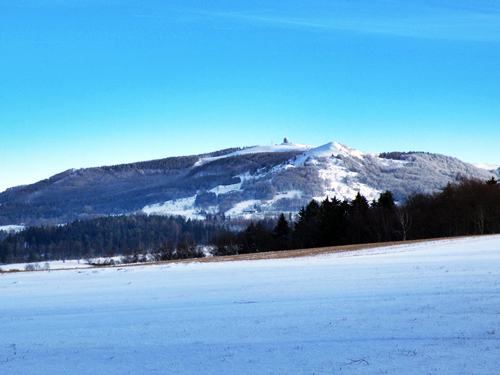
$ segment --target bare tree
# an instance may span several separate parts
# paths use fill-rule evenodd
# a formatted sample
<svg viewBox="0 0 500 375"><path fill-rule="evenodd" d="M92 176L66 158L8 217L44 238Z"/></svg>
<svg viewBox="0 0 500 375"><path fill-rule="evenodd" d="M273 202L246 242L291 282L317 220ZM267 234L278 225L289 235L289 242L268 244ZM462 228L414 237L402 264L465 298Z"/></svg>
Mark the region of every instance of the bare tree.
<svg viewBox="0 0 500 375"><path fill-rule="evenodd" d="M400 227L400 232L402 236L402 240L405 241L407 240L407 234L411 227L411 217L408 211L405 207L398 207L397 212L396 210L398 222Z"/></svg>
<svg viewBox="0 0 500 375"><path fill-rule="evenodd" d="M484 211L482 206L479 206L475 219L476 229L478 234L484 234L485 230L485 218Z"/></svg>

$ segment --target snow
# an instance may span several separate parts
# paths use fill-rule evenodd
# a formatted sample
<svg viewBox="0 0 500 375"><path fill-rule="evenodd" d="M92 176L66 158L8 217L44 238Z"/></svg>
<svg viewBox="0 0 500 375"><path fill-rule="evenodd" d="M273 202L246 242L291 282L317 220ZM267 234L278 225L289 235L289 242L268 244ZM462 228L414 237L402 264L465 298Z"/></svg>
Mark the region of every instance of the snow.
<svg viewBox="0 0 500 375"><path fill-rule="evenodd" d="M265 200L258 200L254 199L246 200L237 203L230 209L225 212L225 215L232 218L241 218L249 220L258 218L262 219L267 215L265 214L274 213L276 217L282 211L273 211L273 205L281 200L292 199L300 199L303 193L299 190L291 190L289 191L279 192L274 195L273 198Z"/></svg>
<svg viewBox="0 0 500 375"><path fill-rule="evenodd" d="M234 217L247 218L249 219L255 216L255 213L257 213L262 202L261 200L250 199L252 200L245 200L237 203L230 209L225 212L225 216Z"/></svg>
<svg viewBox="0 0 500 375"><path fill-rule="evenodd" d="M337 158L339 155L349 157L356 159L360 159L367 155L360 151L350 148L337 142L331 142L307 151L293 160L283 168L298 167L308 164L318 166L317 171L324 184L323 189L323 195L314 197L318 201L324 200L327 196L331 198L336 197L344 199L354 199L359 192L369 200L373 200L380 195L381 191L362 183L357 180L358 173L348 170L341 161Z"/></svg>
<svg viewBox="0 0 500 375"><path fill-rule="evenodd" d="M231 155L241 155L259 153L267 153L282 152L301 151L305 151L311 148L310 145L290 143L281 144L266 146L258 146L250 147L237 151Z"/></svg>
<svg viewBox="0 0 500 375"><path fill-rule="evenodd" d="M217 195L224 194L234 191L240 191L241 189L242 182L239 182L239 183L227 185L219 185L209 190L209 192L213 192Z"/></svg>
<svg viewBox="0 0 500 375"><path fill-rule="evenodd" d="M178 216L182 216L191 219L203 219L204 217L195 206L196 194L195 196L167 201L165 202L146 206L141 209L142 213L149 215L159 215Z"/></svg>
<svg viewBox="0 0 500 375"><path fill-rule="evenodd" d="M391 153L382 158L379 154L365 153L336 142L330 142L318 147L303 144L285 143L277 145L248 147L222 156L201 158L196 165L200 165L212 161L238 155L292 151L297 151L296 155L285 161L273 164L254 173L238 171L231 174L232 167L228 166L228 178L240 182L227 185L208 186L208 192L217 194L217 199L212 199L209 207L202 203L196 206L196 196L161 202L144 207L142 211L148 214L169 215L179 215L195 219L204 217L208 214L224 214L233 218L258 219L276 216L283 212L296 214L301 207L312 199L323 201L326 197L351 200L359 193L366 197L368 201L376 200L382 191L388 190L392 192L397 202L404 201L409 194L428 194L437 191L460 175L484 179L492 177L487 172L443 155L419 153ZM262 198L256 195L256 186L267 189L268 193ZM284 192L291 195L280 197ZM272 192L277 192L273 198Z"/></svg>
<svg viewBox="0 0 500 375"><path fill-rule="evenodd" d="M337 164L335 159L325 161L329 165L325 168L323 168L318 171L319 175L325 182L324 196L315 197L315 199L320 201L327 197L340 197L350 199L354 199L358 192L370 201L377 198L381 192L367 185L357 181L354 178L359 174L348 170L344 167Z"/></svg>
<svg viewBox="0 0 500 375"><path fill-rule="evenodd" d="M281 192L277 193L269 202L271 204L275 203L280 200L283 199L300 199L303 195L302 191L298 190L289 190L291 191Z"/></svg>
<svg viewBox="0 0 500 375"><path fill-rule="evenodd" d="M33 266L35 270L51 270L72 269L87 268L92 267L88 262L89 259L94 263L106 262L113 261L117 263L117 264L121 262L122 256L115 256L113 257L96 257L88 259L78 259L58 260L20 263L0 264L0 271L24 271L27 266Z"/></svg>
<svg viewBox="0 0 500 375"><path fill-rule="evenodd" d="M297 157L293 164L297 166L302 165L309 160L313 160L319 158L328 158L335 157L340 155L345 156L351 156L357 158L362 158L365 154L358 150L353 149L341 144L337 142L330 142L324 145L305 151L301 156Z"/></svg>
<svg viewBox="0 0 500 375"><path fill-rule="evenodd" d="M228 210L224 214L232 218L250 219L263 218L272 211L272 206L279 201L285 199L296 199L301 198L303 193L299 190L291 190L276 193L271 199L264 200L254 199L244 200L236 203ZM217 214L219 210L219 206L211 206L203 209L195 207L196 195L191 197L168 201L143 207L141 212L148 215L181 216L192 219L204 219L207 213L213 214ZM219 185L209 191L218 195L222 195L234 191L240 191L243 181L253 178L248 175L240 175L241 182L236 184L226 185ZM281 211L274 212L277 216Z"/></svg>
<svg viewBox="0 0 500 375"><path fill-rule="evenodd" d="M478 168L490 171L492 171L496 170L500 168L500 164L482 163L474 163L473 165Z"/></svg>
<svg viewBox="0 0 500 375"><path fill-rule="evenodd" d="M305 151L312 148L312 146L303 144L287 143L283 143L281 144L277 144L266 146L257 146L247 147L243 149L227 154L221 156L200 158L195 164L194 166L198 166L217 160L235 156L251 154L262 153L290 152L293 151Z"/></svg>
<svg viewBox="0 0 500 375"><path fill-rule="evenodd" d="M83 259L81 260L52 261L44 262L18 263L4 264L0 264L0 271L21 271L25 270L26 266L30 265L34 266L38 265L42 270L47 263L50 270L63 269L86 268L91 266Z"/></svg>
<svg viewBox="0 0 500 375"><path fill-rule="evenodd" d="M224 374L497 374L500 355L500 235L419 244L295 259L183 264L7 274L0 275L0 374L68 374L123 373Z"/></svg>
<svg viewBox="0 0 500 375"><path fill-rule="evenodd" d="M5 226L0 226L0 231L2 231L10 233L16 233L21 231L25 229L25 226L23 225L3 225Z"/></svg>

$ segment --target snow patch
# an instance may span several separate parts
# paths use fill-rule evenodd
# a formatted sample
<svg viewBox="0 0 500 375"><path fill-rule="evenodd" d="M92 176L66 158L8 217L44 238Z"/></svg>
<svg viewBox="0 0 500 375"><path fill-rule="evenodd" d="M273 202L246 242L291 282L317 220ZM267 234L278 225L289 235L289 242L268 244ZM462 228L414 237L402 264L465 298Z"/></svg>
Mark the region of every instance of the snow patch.
<svg viewBox="0 0 500 375"><path fill-rule="evenodd" d="M262 201L258 200L247 200L236 203L232 208L225 212L226 216L234 217L247 218L252 218L255 214L259 212Z"/></svg>
<svg viewBox="0 0 500 375"><path fill-rule="evenodd" d="M200 212L200 210L196 209L195 206L196 195L191 197L177 199L151 205L148 205L142 208L141 212L148 215L182 216L191 219L203 219L204 217Z"/></svg>
<svg viewBox="0 0 500 375"><path fill-rule="evenodd" d="M38 262L16 263L4 264L0 265L0 271L23 271L29 266L33 266L33 269L48 270L67 269L87 268L91 266L83 259L81 260L52 261L44 262L45 261Z"/></svg>
<svg viewBox="0 0 500 375"><path fill-rule="evenodd" d="M307 151L298 157L291 160L289 164L284 166L284 169L292 168L306 165L312 165L317 166L318 173L324 184L324 194L313 198L317 200L322 200L328 197L332 198L336 197L340 199L353 199L359 192L369 200L373 200L380 195L381 191L362 183L357 180L358 173L350 171L345 167L339 156L349 157L355 159L362 159L367 155L357 150L348 147L337 142L331 142Z"/></svg>
<svg viewBox="0 0 500 375"><path fill-rule="evenodd" d="M474 163L473 165L478 168L490 171L495 171L499 169L500 168L500 164L482 163Z"/></svg>
<svg viewBox="0 0 500 375"><path fill-rule="evenodd" d="M234 191L240 191L241 189L242 182L239 182L239 183L227 185L219 185L209 190L209 192L215 193L216 195L225 194Z"/></svg>
<svg viewBox="0 0 500 375"><path fill-rule="evenodd" d="M336 162L332 160L326 160L326 167L318 170L319 177L323 179L325 186L324 195L313 198L317 200L322 200L328 197L331 198L335 197L345 199L354 199L357 194L361 194L370 201L377 198L380 194L382 192L380 191L360 182L356 181L357 173L349 171L344 167L336 164Z"/></svg>
<svg viewBox="0 0 500 375"><path fill-rule="evenodd" d="M24 230L26 226L22 225L3 225L5 226L0 226L0 231L2 231L10 233L16 233Z"/></svg>
<svg viewBox="0 0 500 375"><path fill-rule="evenodd" d="M275 212L272 210L272 206L279 201L286 199L300 199L303 195L302 191L296 190L289 191L276 193L276 194L272 199L264 200L246 200L235 204L232 208L225 212L225 215L235 218L253 219L260 218L274 214L277 215L282 212L281 210Z"/></svg>
<svg viewBox="0 0 500 375"><path fill-rule="evenodd" d="M285 143L273 145L265 146L256 146L248 147L238 151L224 155L215 157L208 157L202 158L195 163L194 166L200 166L207 163L226 158L235 156L251 154L262 153L275 153L279 152L304 151L308 150L312 148L312 146L303 144Z"/></svg>
<svg viewBox="0 0 500 375"><path fill-rule="evenodd" d="M296 166L304 165L307 161L311 160L314 162L315 159L338 157L340 155L345 156L349 156L357 158L362 158L365 154L358 150L352 149L348 147L337 142L331 142L324 145L308 150L298 157L297 157L293 163Z"/></svg>
<svg viewBox="0 0 500 375"><path fill-rule="evenodd" d="M274 203L282 199L298 199L302 198L303 194L303 192L299 190L292 190L290 191L277 193L272 199L268 201L268 203Z"/></svg>

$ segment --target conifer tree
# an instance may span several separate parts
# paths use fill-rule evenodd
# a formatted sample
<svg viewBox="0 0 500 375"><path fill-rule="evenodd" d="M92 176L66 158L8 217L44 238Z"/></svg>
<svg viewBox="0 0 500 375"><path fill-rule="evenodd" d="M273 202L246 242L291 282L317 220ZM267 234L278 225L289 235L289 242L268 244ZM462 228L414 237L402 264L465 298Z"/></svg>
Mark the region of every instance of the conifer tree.
<svg viewBox="0 0 500 375"><path fill-rule="evenodd" d="M288 222L286 219L284 214L282 213L279 217L276 225L273 231L273 235L275 242L274 248L277 250L285 250L289 249L290 245L290 238L291 230Z"/></svg>

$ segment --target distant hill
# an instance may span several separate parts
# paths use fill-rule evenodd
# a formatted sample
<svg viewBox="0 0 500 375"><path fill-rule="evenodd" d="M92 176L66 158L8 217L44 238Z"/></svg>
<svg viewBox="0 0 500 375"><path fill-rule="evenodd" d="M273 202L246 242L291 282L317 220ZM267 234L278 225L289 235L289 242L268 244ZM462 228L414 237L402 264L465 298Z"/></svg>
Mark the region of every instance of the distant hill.
<svg viewBox="0 0 500 375"><path fill-rule="evenodd" d="M448 156L419 152L389 152L378 154L367 154L335 142L316 147L285 142L281 145L226 149L207 154L175 157L135 163L65 171L34 184L12 188L0 194L0 226L15 225L61 224L78 219L143 212L148 214L179 215L194 218L218 215L235 218L261 218L283 212L295 213L312 198L321 199L325 197L352 198L359 192L372 200L385 190L391 190L400 201L410 194L432 192L461 177L488 179L500 172L483 169Z"/></svg>

